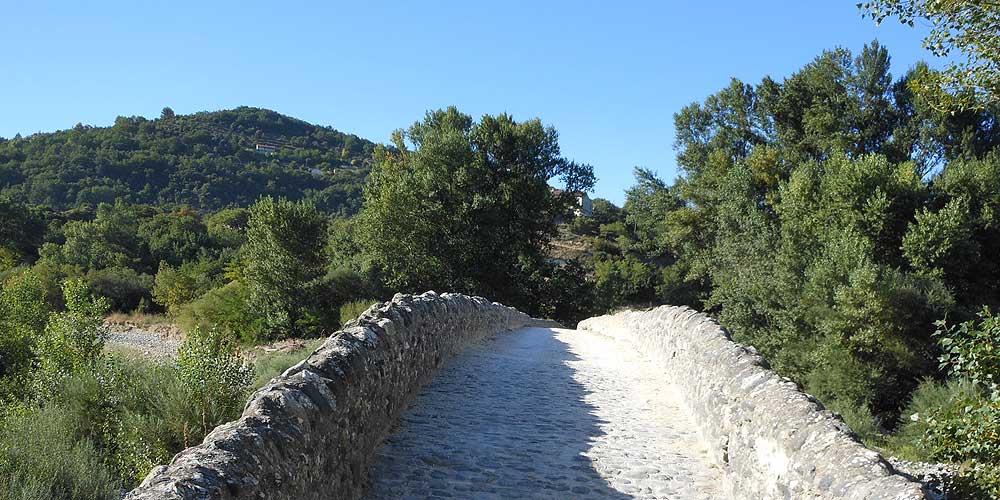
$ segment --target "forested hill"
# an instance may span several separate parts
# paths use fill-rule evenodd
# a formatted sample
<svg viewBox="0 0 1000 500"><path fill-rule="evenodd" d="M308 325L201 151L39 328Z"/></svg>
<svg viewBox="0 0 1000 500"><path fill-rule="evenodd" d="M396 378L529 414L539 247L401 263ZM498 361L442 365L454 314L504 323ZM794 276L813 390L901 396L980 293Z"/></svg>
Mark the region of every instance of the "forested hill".
<svg viewBox="0 0 1000 500"><path fill-rule="evenodd" d="M360 192L375 144L359 137L258 108L242 107L233 110L177 115L165 107L159 119L120 116L112 127L93 127L80 124L68 130L0 140L0 195L33 205L45 205L57 210L94 206L119 199L127 202L172 207L185 206L210 211L233 205L247 206L265 194L312 201L323 211L348 214L360 208Z"/></svg>

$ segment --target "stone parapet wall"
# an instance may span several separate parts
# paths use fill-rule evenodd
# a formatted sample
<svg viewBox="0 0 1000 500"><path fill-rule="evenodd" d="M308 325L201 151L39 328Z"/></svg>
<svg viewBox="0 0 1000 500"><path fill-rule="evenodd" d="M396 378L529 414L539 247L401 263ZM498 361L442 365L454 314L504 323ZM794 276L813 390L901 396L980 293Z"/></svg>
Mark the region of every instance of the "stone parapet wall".
<svg viewBox="0 0 1000 500"><path fill-rule="evenodd" d="M728 333L712 318L685 307L663 306L646 312L632 311L587 319L578 325L579 329L600 333L630 344L656 361L675 382L695 418L713 461L726 472L726 489L732 498L755 499L801 499L814 498L912 500L927 498L919 484L895 473L879 454L864 447L840 418L828 411L813 397L800 391L795 384L771 371L765 359L752 348L733 343Z"/></svg>
<svg viewBox="0 0 1000 500"><path fill-rule="evenodd" d="M138 487L127 495L128 500L177 499L353 499L361 497L375 451L405 408L410 396L437 371L444 361L470 343L496 333L535 324L530 317L514 309L477 297L429 292L419 296L397 295L389 302L376 305L335 334L305 360L297 364L253 394L240 419L217 427L197 446L181 451L168 465L155 468Z"/></svg>

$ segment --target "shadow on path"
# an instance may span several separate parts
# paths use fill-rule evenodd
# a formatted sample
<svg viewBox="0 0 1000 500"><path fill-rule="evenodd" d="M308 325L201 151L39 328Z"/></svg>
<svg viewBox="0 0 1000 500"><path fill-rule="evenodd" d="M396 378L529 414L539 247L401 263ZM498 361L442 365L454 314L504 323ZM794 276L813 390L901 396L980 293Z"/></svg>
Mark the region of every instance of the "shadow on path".
<svg viewBox="0 0 1000 500"><path fill-rule="evenodd" d="M398 431L384 442L370 476L372 483L368 498L382 499L415 498L577 498L630 499L634 497L613 489L595 468L591 460L584 454L603 433L595 408L584 400L589 391L574 379L574 371L567 363L577 360L567 344L555 338L552 329L532 328L503 334L458 354L420 393L402 418Z"/></svg>

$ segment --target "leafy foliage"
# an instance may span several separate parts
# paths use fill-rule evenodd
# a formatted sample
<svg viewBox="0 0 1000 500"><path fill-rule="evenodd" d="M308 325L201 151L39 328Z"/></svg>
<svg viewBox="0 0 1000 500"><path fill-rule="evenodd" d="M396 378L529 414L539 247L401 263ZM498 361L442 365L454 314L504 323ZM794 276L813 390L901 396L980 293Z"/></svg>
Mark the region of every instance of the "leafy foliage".
<svg viewBox="0 0 1000 500"><path fill-rule="evenodd" d="M114 498L120 484L104 464L100 453L91 440L79 438L71 415L53 408L49 408L27 413L12 415L0 422L0 499L39 500L110 500Z"/></svg>
<svg viewBox="0 0 1000 500"><path fill-rule="evenodd" d="M179 379L190 391L188 398L198 419L198 426L190 431L204 436L216 426L228 420L242 409L248 395L253 375L252 367L239 355L231 338L214 329L206 332L196 329L189 333L179 350L177 362Z"/></svg>
<svg viewBox="0 0 1000 500"><path fill-rule="evenodd" d="M560 156L557 132L536 119L518 123L508 115L485 116L478 122L454 108L429 112L423 120L393 134L396 150L377 148L373 169L365 188L365 204L360 216L358 235L370 261L389 289L411 291L438 289L478 294L531 310L536 306L523 292L532 273L544 266L543 247L556 232L555 219L567 213L574 199L570 191L587 190L593 185L592 167L573 163ZM556 177L563 179L568 191L557 196L546 182Z"/></svg>
<svg viewBox="0 0 1000 500"><path fill-rule="evenodd" d="M6 266L8 268L19 261L31 258L42 244L45 231L44 219L37 212L30 209L24 204L0 197L0 252L4 253L10 261Z"/></svg>
<svg viewBox="0 0 1000 500"><path fill-rule="evenodd" d="M952 62L944 72L931 75L923 90L947 105L965 107L987 100L1000 103L1000 12L1000 5L990 1L973 2L954 0L875 0L857 4L863 13L879 24L887 18L894 16L902 23L913 27L916 20L926 20L933 27L922 45L936 56L947 57L956 49L965 56L966 61Z"/></svg>
<svg viewBox="0 0 1000 500"><path fill-rule="evenodd" d="M181 305L177 314L178 323L187 331L198 329L209 330L215 328L225 332L230 336L249 344L257 343L267 339L264 327L264 319L258 310L250 305L249 294L244 284L237 282L231 282L221 287L212 289L190 302Z"/></svg>
<svg viewBox="0 0 1000 500"><path fill-rule="evenodd" d="M237 417L249 390L248 372L257 387L302 358L304 351L277 356L266 355L258 359L254 370L228 346L216 342L210 333L187 345L183 362L163 364L105 356L88 371L78 373L61 380L44 405L24 405L16 409L7 406L0 418L0 499L119 499L120 491L132 488L155 466L165 462L182 448L199 443L213 426Z"/></svg>
<svg viewBox="0 0 1000 500"><path fill-rule="evenodd" d="M82 280L72 280L64 283L63 294L66 304L66 311L53 313L49 317L43 333L37 340L34 347L39 369L38 381L42 384L39 389L43 395L59 380L79 372L91 369L101 355L105 334L102 320L108 309L107 302L102 298L92 298Z"/></svg>
<svg viewBox="0 0 1000 500"><path fill-rule="evenodd" d="M921 68L894 82L889 72L889 57L885 48L873 42L854 58L847 50L828 51L781 83L767 77L756 87L736 81L703 102L692 104L676 115L678 161L685 175L670 187L640 170L625 210L638 247L653 251L642 258L625 255L620 262L650 262L663 269L665 279L678 280L718 316L743 341L759 347L780 371L801 382L832 407L890 427L919 379L936 374L932 322L950 312L962 314L983 302L997 301L995 267L984 253L996 249L993 208L997 183L989 174L997 163L990 151L998 144L993 119L979 120L972 114L944 116L911 91L908 83ZM926 172L945 162L929 183Z"/></svg>
<svg viewBox="0 0 1000 500"><path fill-rule="evenodd" d="M159 119L150 120L140 117L119 117L112 127L101 128L79 125L69 130L0 142L0 192L18 201L62 210L117 201L179 208L185 206L214 211L231 205L248 206L260 197L269 195L310 200L324 211L351 214L359 209L361 186L374 145L358 137L297 120L267 110L243 107L232 110L188 115L165 114ZM274 153L260 154L254 150L257 144L276 146Z"/></svg>
<svg viewBox="0 0 1000 500"><path fill-rule="evenodd" d="M315 208L307 204L263 198L251 207L247 231L247 241L243 249L245 266L244 276L251 302L261 309L267 328L273 331L268 336L280 338L288 335L301 336L308 328L322 326L329 323L318 316L325 313L316 309L319 299L319 280L324 274L326 262L324 247L326 236L325 220Z"/></svg>
<svg viewBox="0 0 1000 500"><path fill-rule="evenodd" d="M985 307L978 314L978 321L972 320L964 322L956 326L948 326L943 320L935 323L939 328L935 333L943 353L939 358L941 368L946 370L950 376L969 379L974 383L982 386L992 393L1000 395L1000 386L997 379L1000 374L1000 317L993 315L989 309Z"/></svg>
<svg viewBox="0 0 1000 500"><path fill-rule="evenodd" d="M51 312L50 307L46 300L41 281L35 273L25 272L7 278L0 287L0 405L29 397L30 373L35 364L35 341L42 335Z"/></svg>

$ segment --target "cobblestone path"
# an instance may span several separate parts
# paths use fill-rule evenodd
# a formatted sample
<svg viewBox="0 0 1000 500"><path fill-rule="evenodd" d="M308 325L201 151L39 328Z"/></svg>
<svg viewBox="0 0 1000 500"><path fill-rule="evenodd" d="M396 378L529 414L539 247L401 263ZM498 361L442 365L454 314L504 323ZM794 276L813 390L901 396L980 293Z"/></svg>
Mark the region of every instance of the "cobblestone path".
<svg viewBox="0 0 1000 500"><path fill-rule="evenodd" d="M587 332L560 329L528 328L504 334L457 355L420 393L394 433L380 450L371 477L370 499L414 498L551 499L585 498L618 499L719 499L720 471L709 465L691 419L680 405L668 381L641 354L606 337Z"/></svg>

